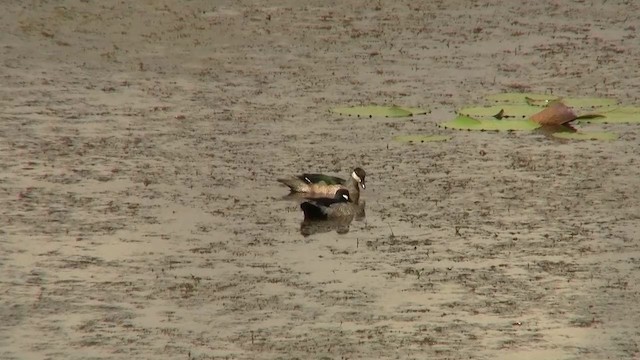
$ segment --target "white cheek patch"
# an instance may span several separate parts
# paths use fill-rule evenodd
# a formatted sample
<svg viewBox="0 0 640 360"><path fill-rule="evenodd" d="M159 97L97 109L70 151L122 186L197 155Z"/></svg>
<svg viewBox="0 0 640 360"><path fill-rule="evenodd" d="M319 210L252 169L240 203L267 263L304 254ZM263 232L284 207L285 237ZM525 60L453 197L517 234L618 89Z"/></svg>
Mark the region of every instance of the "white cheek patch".
<svg viewBox="0 0 640 360"><path fill-rule="evenodd" d="M341 196L347 201L349 201L349 199L348 195L344 194Z"/></svg>
<svg viewBox="0 0 640 360"><path fill-rule="evenodd" d="M351 177L357 181L357 182L361 183L362 181L360 177L355 173L357 172L352 172L351 176L353 176Z"/></svg>

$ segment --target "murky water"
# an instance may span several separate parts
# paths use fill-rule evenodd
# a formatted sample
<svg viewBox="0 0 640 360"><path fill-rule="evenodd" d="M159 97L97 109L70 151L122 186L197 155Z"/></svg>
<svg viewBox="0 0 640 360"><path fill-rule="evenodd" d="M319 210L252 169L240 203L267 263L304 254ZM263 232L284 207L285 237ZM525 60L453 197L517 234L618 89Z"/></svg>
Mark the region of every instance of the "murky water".
<svg viewBox="0 0 640 360"><path fill-rule="evenodd" d="M550 141L541 134L453 132L435 126L460 106L479 102L486 93L517 90L614 97L626 103L637 103L639 51L630 17L638 5L621 3L497 4L469 8L468 2L408 4L342 2L331 6L287 1L273 4L192 1L111 5L80 1L7 5L2 17L2 121L0 125L0 267L0 359L164 358L229 359L311 358L326 359L438 358L459 359L602 358L633 359L639 355L637 298L640 281L638 129L630 125L602 125L621 137L613 142ZM366 217L348 224L321 223L305 228L298 201L282 201L288 190L275 180L286 174L321 172L344 176L357 165L367 169ZM403 104L431 109L429 114L408 119L354 119L328 113L329 107L359 103ZM452 134L451 141L410 145L391 140L398 134Z"/></svg>

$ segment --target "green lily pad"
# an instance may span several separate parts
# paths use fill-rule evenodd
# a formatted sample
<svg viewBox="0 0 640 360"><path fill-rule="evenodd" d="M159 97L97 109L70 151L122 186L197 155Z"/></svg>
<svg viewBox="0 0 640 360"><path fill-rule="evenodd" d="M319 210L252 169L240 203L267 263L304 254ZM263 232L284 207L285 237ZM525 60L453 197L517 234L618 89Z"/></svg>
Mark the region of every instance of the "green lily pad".
<svg viewBox="0 0 640 360"><path fill-rule="evenodd" d="M402 107L402 109L409 111L413 114L411 115L423 115L428 113L430 111L419 108L407 107Z"/></svg>
<svg viewBox="0 0 640 360"><path fill-rule="evenodd" d="M504 118L525 119L540 111L540 107L523 104L506 104L502 105L470 107L463 108L457 111L458 114L478 119L483 118Z"/></svg>
<svg viewBox="0 0 640 360"><path fill-rule="evenodd" d="M441 135L400 135L393 138L396 141L404 143L419 143L432 142L447 141L451 139L451 136Z"/></svg>
<svg viewBox="0 0 640 360"><path fill-rule="evenodd" d="M636 106L625 106L621 107L615 108L609 111L601 112L602 117L585 119L580 118L579 121L581 123L605 123L603 124L612 123L640 123L640 107Z"/></svg>
<svg viewBox="0 0 640 360"><path fill-rule="evenodd" d="M527 93L502 93L487 96L486 99L495 103L514 104L525 104L533 106L546 106L553 101L560 100L566 105L578 109L599 109L614 106L618 104L617 100L609 98L605 98L587 97L583 98L579 97L561 97L549 94Z"/></svg>
<svg viewBox="0 0 640 360"><path fill-rule="evenodd" d="M576 117L576 120L581 120L590 121L596 119L600 119L605 118L605 115L593 113L594 114L587 114Z"/></svg>
<svg viewBox="0 0 640 360"><path fill-rule="evenodd" d="M385 106L371 105L369 106L342 107L331 109L332 112L337 113L341 115L361 117L369 118L376 117L385 117L389 118L402 117L409 117L414 115L427 114L426 110L416 108L393 106Z"/></svg>
<svg viewBox="0 0 640 360"><path fill-rule="evenodd" d="M557 138L576 140L593 140L608 141L615 140L618 138L617 134L609 132L558 132L551 135Z"/></svg>
<svg viewBox="0 0 640 360"><path fill-rule="evenodd" d="M498 103L511 104L527 104L531 102L550 102L558 99L558 97L553 95L548 94L530 93L502 93L498 94L493 94L486 97L486 100ZM536 106L544 106L542 103Z"/></svg>
<svg viewBox="0 0 640 360"><path fill-rule="evenodd" d="M452 120L438 124L438 126L449 129L460 130L469 130L476 127L480 125L480 120L465 116L460 115Z"/></svg>
<svg viewBox="0 0 640 360"><path fill-rule="evenodd" d="M560 100L566 105L573 108L585 110L594 109L601 109L615 106L619 103L616 99L604 98L591 98L588 97L584 98L564 98Z"/></svg>
<svg viewBox="0 0 640 360"><path fill-rule="evenodd" d="M477 119L466 116L459 116L454 119L446 122L440 123L439 126L447 129L462 130L491 131L530 131L539 128L541 125L529 120L514 120L482 119Z"/></svg>

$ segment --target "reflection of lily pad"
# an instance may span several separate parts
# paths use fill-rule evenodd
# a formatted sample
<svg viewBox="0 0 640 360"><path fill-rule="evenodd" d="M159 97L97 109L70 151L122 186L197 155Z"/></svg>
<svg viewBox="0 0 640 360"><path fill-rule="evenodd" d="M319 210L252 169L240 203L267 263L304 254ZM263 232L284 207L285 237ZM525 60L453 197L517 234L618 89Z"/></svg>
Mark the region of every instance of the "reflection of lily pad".
<svg viewBox="0 0 640 360"><path fill-rule="evenodd" d="M563 139L580 140L593 140L608 141L615 140L619 137L615 133L605 132L559 132L551 134L552 136Z"/></svg>
<svg viewBox="0 0 640 360"><path fill-rule="evenodd" d="M419 143L432 142L447 141L451 139L451 136L441 135L400 135L393 138L396 141L404 143Z"/></svg>
<svg viewBox="0 0 640 360"><path fill-rule="evenodd" d="M482 119L476 119L466 116L459 116L454 119L446 122L440 123L439 126L449 129L462 130L491 131L530 131L540 127L540 125L530 120L514 120Z"/></svg>
<svg viewBox="0 0 640 360"><path fill-rule="evenodd" d="M627 106L615 108L609 111L601 112L602 117L586 119L579 119L580 123L640 123L640 107L636 106Z"/></svg>
<svg viewBox="0 0 640 360"><path fill-rule="evenodd" d="M342 115L371 118L372 117L407 117L415 115L426 114L427 111L421 109L395 106L385 106L371 105L369 106L365 106L343 107L331 109L332 112Z"/></svg>
<svg viewBox="0 0 640 360"><path fill-rule="evenodd" d="M560 99L565 105L578 109L599 109L614 106L618 104L617 100L609 98L603 98L587 97L583 98L563 97L547 94L525 93L503 93L486 96L486 99L497 103L512 104L525 104L533 106L546 106L552 102Z"/></svg>
<svg viewBox="0 0 640 360"><path fill-rule="evenodd" d="M457 113L461 115L476 118L495 118L497 114L501 114L501 118L506 118L525 119L540 111L539 107L522 104L517 105L511 104L505 104L503 105L473 107L469 107L458 110Z"/></svg>

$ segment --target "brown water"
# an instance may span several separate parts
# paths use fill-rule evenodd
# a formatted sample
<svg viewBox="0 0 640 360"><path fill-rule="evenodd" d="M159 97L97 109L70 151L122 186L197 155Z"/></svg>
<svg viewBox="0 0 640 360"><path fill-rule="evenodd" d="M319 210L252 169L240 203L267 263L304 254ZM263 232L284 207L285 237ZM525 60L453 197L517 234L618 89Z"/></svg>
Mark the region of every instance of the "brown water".
<svg viewBox="0 0 640 360"><path fill-rule="evenodd" d="M638 105L640 47L636 38L638 5L616 2L533 3L524 5L462 1L411 3L345 1L321 5L311 2L198 2L137 2L129 4L75 1L6 4L2 13L0 160L0 359L162 358L231 359L309 358L320 359L440 358L445 359L637 359L639 355L640 178L638 128L632 125L592 126L621 134L615 142L554 142L540 134L447 132L434 124L451 117L455 108L478 103L489 93L522 90L581 96L607 96ZM367 170L367 219L351 223L349 233L324 232L305 237L299 233L302 215L296 202L279 200L288 191L274 180L279 176L309 171L346 176L355 165ZM348 119L327 112L333 106L363 103L398 104L430 108L432 113L410 119ZM453 134L452 141L412 145L393 143L393 135L416 134Z"/></svg>

